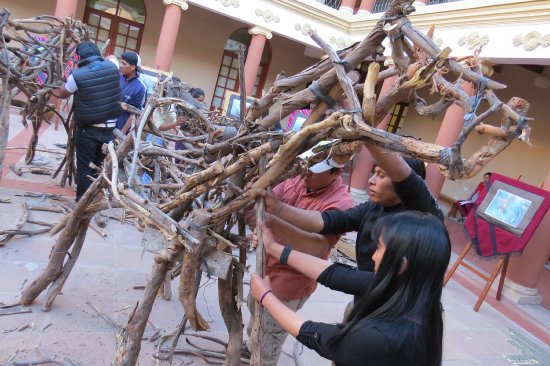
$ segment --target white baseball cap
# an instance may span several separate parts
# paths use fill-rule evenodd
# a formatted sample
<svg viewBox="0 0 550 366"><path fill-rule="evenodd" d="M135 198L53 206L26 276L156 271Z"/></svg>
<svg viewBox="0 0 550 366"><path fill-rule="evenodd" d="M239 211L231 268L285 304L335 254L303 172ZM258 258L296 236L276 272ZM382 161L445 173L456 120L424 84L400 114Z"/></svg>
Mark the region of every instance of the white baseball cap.
<svg viewBox="0 0 550 366"><path fill-rule="evenodd" d="M346 165L335 162L332 158L328 158L310 167L309 170L313 173L317 174L325 172L333 168L337 168L341 169ZM313 150L318 147L325 145L329 145L332 143L329 141L321 141L311 149L299 155L300 159L307 159L317 154Z"/></svg>
<svg viewBox="0 0 550 366"><path fill-rule="evenodd" d="M317 174L325 172L333 168L339 168L339 169L343 168L346 164L340 164L336 162L331 158L329 158L310 167L309 170L313 173Z"/></svg>

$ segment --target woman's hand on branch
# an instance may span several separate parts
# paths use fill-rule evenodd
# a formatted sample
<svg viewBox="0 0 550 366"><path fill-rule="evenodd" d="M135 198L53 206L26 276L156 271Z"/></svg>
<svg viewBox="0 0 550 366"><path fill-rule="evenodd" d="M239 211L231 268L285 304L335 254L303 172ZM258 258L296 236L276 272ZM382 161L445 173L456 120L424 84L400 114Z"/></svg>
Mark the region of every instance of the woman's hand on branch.
<svg viewBox="0 0 550 366"><path fill-rule="evenodd" d="M284 246L280 244L275 240L271 231L266 225L265 223L258 219L257 222L258 226L262 231L262 237L265 250L267 254L275 258L280 258ZM253 238L253 242L255 239L255 243L257 246L257 238Z"/></svg>
<svg viewBox="0 0 550 366"><path fill-rule="evenodd" d="M256 300L260 301L261 297L268 291L272 289L270 282L269 276L267 276L263 279L255 273L254 272L251 276L250 288L253 296Z"/></svg>

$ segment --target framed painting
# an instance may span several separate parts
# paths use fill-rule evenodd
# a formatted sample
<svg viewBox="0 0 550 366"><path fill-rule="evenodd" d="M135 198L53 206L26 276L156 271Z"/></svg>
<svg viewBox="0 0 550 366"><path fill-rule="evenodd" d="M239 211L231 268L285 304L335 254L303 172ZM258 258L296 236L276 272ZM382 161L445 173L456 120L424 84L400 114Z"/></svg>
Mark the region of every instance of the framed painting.
<svg viewBox="0 0 550 366"><path fill-rule="evenodd" d="M500 181L495 181L491 186L484 199L481 203L475 214L478 217L483 219L489 223L494 225L515 235L521 237L542 204L544 197Z"/></svg>
<svg viewBox="0 0 550 366"><path fill-rule="evenodd" d="M240 119L240 106L241 100L240 93L235 92L231 91L226 91L224 102L224 114L235 119ZM246 97L246 109L248 109L251 104L256 100L256 98L250 97Z"/></svg>

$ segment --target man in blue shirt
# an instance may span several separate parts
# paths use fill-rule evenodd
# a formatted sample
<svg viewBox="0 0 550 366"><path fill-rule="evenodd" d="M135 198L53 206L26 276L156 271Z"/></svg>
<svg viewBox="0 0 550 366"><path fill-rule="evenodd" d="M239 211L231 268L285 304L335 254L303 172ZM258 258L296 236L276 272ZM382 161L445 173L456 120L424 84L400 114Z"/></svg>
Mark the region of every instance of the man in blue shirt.
<svg viewBox="0 0 550 366"><path fill-rule="evenodd" d="M141 110L142 110L145 104L147 94L145 84L139 79L139 72L141 72L141 58L137 53L130 51L125 51L120 57L120 84L122 96L122 102L126 103ZM132 125L131 113L124 110L116 122L116 127L126 134Z"/></svg>

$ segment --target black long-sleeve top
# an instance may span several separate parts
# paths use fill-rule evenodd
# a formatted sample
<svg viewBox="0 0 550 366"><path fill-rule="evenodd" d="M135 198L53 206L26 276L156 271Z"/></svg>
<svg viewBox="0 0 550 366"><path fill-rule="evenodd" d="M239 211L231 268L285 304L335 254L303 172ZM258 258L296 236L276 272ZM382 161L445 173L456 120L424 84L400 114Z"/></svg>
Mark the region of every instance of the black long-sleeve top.
<svg viewBox="0 0 550 366"><path fill-rule="evenodd" d="M413 172L404 180L400 182L393 182L393 186L402 203L391 206L385 206L368 201L347 210L331 210L322 212L322 216L324 223L324 227L320 234L340 234L354 231L358 231L356 242L356 248L357 264L359 269L365 271L374 271L374 264L372 258L377 246L376 239L372 238L371 231L377 219L386 215L407 210L416 210L430 213L435 215L443 221L443 214L436 199L431 194L424 180Z"/></svg>
<svg viewBox="0 0 550 366"><path fill-rule="evenodd" d="M362 320L340 340L336 346L332 347L327 344L330 339L340 328L336 325L307 321L301 326L297 339L306 346L314 350L324 357L334 361L339 366L375 365L380 366L411 365L425 365L427 360L426 347L418 336L421 331L421 324L412 320L404 318L382 320L378 319ZM365 295L371 280L374 276L373 272L362 271L338 264L334 264L325 270L316 281L333 289L356 295Z"/></svg>

